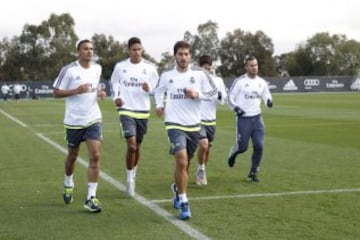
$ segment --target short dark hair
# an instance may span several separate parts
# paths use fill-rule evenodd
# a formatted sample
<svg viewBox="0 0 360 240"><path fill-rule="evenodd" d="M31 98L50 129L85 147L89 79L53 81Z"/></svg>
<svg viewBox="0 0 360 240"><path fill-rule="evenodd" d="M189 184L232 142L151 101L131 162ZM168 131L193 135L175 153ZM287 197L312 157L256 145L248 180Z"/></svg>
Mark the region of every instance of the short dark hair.
<svg viewBox="0 0 360 240"><path fill-rule="evenodd" d="M199 65L202 66L205 64L209 64L211 67L212 63L212 58L208 55L202 55L199 59Z"/></svg>
<svg viewBox="0 0 360 240"><path fill-rule="evenodd" d="M133 37L129 39L128 42L128 48L132 48L130 47L134 44L140 44L141 46L141 42L140 38L136 37Z"/></svg>
<svg viewBox="0 0 360 240"><path fill-rule="evenodd" d="M191 47L190 43L187 42L182 40L183 41L179 41L175 43L174 48L174 55L176 55L176 54L178 50L178 49L183 48L189 49L191 54Z"/></svg>
<svg viewBox="0 0 360 240"><path fill-rule="evenodd" d="M84 40L80 40L77 45L76 47L78 51L79 51L82 44L87 43L92 43L92 41L88 39L82 39Z"/></svg>
<svg viewBox="0 0 360 240"><path fill-rule="evenodd" d="M244 62L245 66L248 62L255 60L256 60L258 59L254 56L249 56L245 58Z"/></svg>

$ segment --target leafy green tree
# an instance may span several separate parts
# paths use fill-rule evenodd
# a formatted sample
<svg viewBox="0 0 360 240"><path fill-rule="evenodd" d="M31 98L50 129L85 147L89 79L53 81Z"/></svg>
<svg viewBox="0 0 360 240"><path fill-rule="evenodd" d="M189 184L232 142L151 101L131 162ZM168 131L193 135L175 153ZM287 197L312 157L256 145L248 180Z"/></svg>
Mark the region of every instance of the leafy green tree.
<svg viewBox="0 0 360 240"><path fill-rule="evenodd" d="M96 57L96 61L102 66L103 70L102 74L102 78L108 80L111 78L111 75L116 63L125 59L128 58L128 51L127 40L121 43L115 39L111 35L107 37L103 34L94 34L92 37L92 41L94 45ZM156 60L153 58L143 49L143 58L147 60L156 64Z"/></svg>
<svg viewBox="0 0 360 240"><path fill-rule="evenodd" d="M220 59L222 64L218 69L222 77L235 77L245 73L244 66L244 60L249 56L254 56L258 59L260 75L267 76L272 76L276 75L274 61L272 57L273 53L273 45L272 40L261 31L258 31L254 34L249 32L245 32L240 29L235 29L232 33L228 32L224 38L221 41Z"/></svg>
<svg viewBox="0 0 360 240"><path fill-rule="evenodd" d="M358 74L360 67L360 42L358 42L354 40L348 40L338 45L335 51L335 55L334 64L330 70L330 74L331 73L335 75L348 75L352 76L353 75ZM336 72L333 70L336 69Z"/></svg>
<svg viewBox="0 0 360 240"><path fill-rule="evenodd" d="M311 55L308 49L301 47L299 47L296 52L292 52L286 55L285 60L286 69L287 69L290 76L307 76L314 75L313 72L314 64L313 66Z"/></svg>
<svg viewBox="0 0 360 240"><path fill-rule="evenodd" d="M25 61L22 57L21 52L21 46L20 42L19 37L13 37L10 41L6 38L3 39L1 46L1 50L2 60L0 68L0 80L7 81L14 81L23 80L24 70L23 66Z"/></svg>
<svg viewBox="0 0 360 240"><path fill-rule="evenodd" d="M260 73L264 76L275 76L276 74L274 62L272 56L274 52L274 47L271 38L267 36L264 32L260 31L257 31L252 37L252 41L254 45L254 55L258 60L258 61L260 68Z"/></svg>
<svg viewBox="0 0 360 240"><path fill-rule="evenodd" d="M244 59L249 56L254 56L258 59L260 74L264 76L288 76L333 75L356 75L360 68L360 42L353 40L348 40L345 35L338 34L332 35L326 32L316 33L304 43L300 44L294 51L273 57L274 48L271 38L261 31L257 31L253 34L239 29L227 33L223 39L219 40L218 35L218 24L210 20L205 23L198 25L197 33L193 34L188 31L184 33L184 39L192 44L193 60L197 61L200 56L204 54L210 55L218 66L216 72L226 78L239 76L244 73ZM10 39L6 37L0 43L0 80L5 81L36 80L53 80L64 65L76 59L76 44L78 38L74 30L75 22L69 13L59 15L51 14L48 20L44 21L39 25L25 24L20 36L15 36ZM127 42L120 42L111 36L107 37L103 34L94 34L91 40L94 42L97 60L103 67L103 79L109 79L115 63L128 57L127 52ZM155 60L144 50L143 54L144 58L158 65L158 69L160 73L164 70L174 65L174 59L172 53L168 52L163 53L161 61L157 64Z"/></svg>
<svg viewBox="0 0 360 240"><path fill-rule="evenodd" d="M76 42L78 41L78 37L75 32L74 28L75 26L75 22L71 15L67 13L59 15L53 14L52 13L47 22L46 29L50 33L49 37L48 60L49 65L48 68L48 72L50 79L54 79L57 75L62 66L76 59Z"/></svg>
<svg viewBox="0 0 360 240"><path fill-rule="evenodd" d="M173 54L169 52L165 52L160 56L162 56L161 61L157 64L158 68L158 71L160 74L165 70L171 67L175 66L175 60Z"/></svg>
<svg viewBox="0 0 360 240"><path fill-rule="evenodd" d="M49 19L43 22L39 25L25 24L22 32L19 37L14 37L11 41L3 40L2 45L2 63L1 67L4 73L0 77L4 79L8 78L16 80L53 80L57 75L61 67L65 64L75 59L75 46L77 39L74 29L75 24L73 18L68 14L57 15L51 14Z"/></svg>
<svg viewBox="0 0 360 240"><path fill-rule="evenodd" d="M9 47L9 41L7 37L5 37L0 43L0 69L2 65L3 66L6 61L6 54Z"/></svg>
<svg viewBox="0 0 360 240"><path fill-rule="evenodd" d="M188 31L184 33L184 40L189 42L192 46L192 59L197 62L200 56L205 55L210 55L215 63L219 58L219 53L220 41L218 37L218 24L210 20L205 23L198 26L197 30L197 34L193 35Z"/></svg>
<svg viewBox="0 0 360 240"><path fill-rule="evenodd" d="M288 54L282 54L278 56L274 56L273 60L274 58L275 69L278 76L286 77L290 75L289 74L286 65L286 60L289 59L288 56Z"/></svg>
<svg viewBox="0 0 360 240"><path fill-rule="evenodd" d="M104 34L93 34L92 40L94 44L95 52L97 59L99 63L103 68L102 77L105 79L110 79L114 67L117 62L123 59L127 58L127 47L126 43L120 43L111 36L106 37Z"/></svg>
<svg viewBox="0 0 360 240"><path fill-rule="evenodd" d="M50 64L48 61L49 59L49 51L50 33L47 28L48 22L44 21L39 26L27 24L24 27L21 35L20 36L20 53L24 61L21 67L25 79L19 79L22 80L37 80L42 79L50 73L48 68Z"/></svg>
<svg viewBox="0 0 360 240"><path fill-rule="evenodd" d="M318 33L308 40L306 45L305 50L309 55L312 61L313 67L313 71L312 75L330 75L330 71L334 62L334 57L336 45L340 42L344 41L344 36L336 35L332 37L327 33Z"/></svg>
<svg viewBox="0 0 360 240"><path fill-rule="evenodd" d="M74 31L74 27L75 23L72 17L68 14L56 15L52 13L47 21L43 21L39 26L26 24L20 37L20 41L23 49L22 54L26 61L24 65L25 71L30 80L43 80L54 79L57 75L60 69L66 64L75 59L75 54L77 37Z"/></svg>
<svg viewBox="0 0 360 240"><path fill-rule="evenodd" d="M321 33L317 33L285 58L286 67L290 75L294 76L297 75L313 76L338 75L353 75L357 73L360 66L360 43L354 40L347 40L346 36L338 34L332 35L326 32Z"/></svg>

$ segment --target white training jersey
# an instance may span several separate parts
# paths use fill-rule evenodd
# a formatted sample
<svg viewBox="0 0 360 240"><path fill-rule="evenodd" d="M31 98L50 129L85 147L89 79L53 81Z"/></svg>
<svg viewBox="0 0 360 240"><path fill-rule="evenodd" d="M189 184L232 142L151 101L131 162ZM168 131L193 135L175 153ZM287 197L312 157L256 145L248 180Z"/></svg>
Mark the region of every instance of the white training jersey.
<svg viewBox="0 0 360 240"><path fill-rule="evenodd" d="M255 116L261 113L260 103L262 98L265 103L269 98L272 102L272 97L270 92L268 86L267 82L262 78L258 76L254 78L250 78L245 74L235 79L228 93L228 102L229 106L233 109L238 106L245 112L244 117L248 117Z"/></svg>
<svg viewBox="0 0 360 240"><path fill-rule="evenodd" d="M225 86L222 78L219 77L214 75L210 75L218 91L218 94L221 93L221 99L219 100L218 98L212 99L205 99L201 101L200 110L201 108L201 123L204 125L215 125L216 123L216 115L217 105L218 103L223 105L225 102L227 98L227 94Z"/></svg>
<svg viewBox="0 0 360 240"><path fill-rule="evenodd" d="M100 80L102 68L99 64L94 63L88 68L83 68L77 60L62 68L58 76L52 86L57 89L64 90L76 89L79 85L87 83L91 85L89 88L89 92L66 97L65 104L65 109L64 124L69 128L84 128L96 122L100 122L102 117L98 102L97 90Z"/></svg>
<svg viewBox="0 0 360 240"><path fill-rule="evenodd" d="M211 98L217 96L217 90L215 85L210 76L204 72L202 68L192 67L185 72L179 72L174 68L162 74L158 85L154 90L155 102L157 108L165 106L163 96L166 95L165 112L165 121L166 129L178 129L186 131L198 131L200 128L200 123L201 119L200 108L201 99L206 98ZM187 88L195 88L199 93L199 98L193 99L186 97L184 91Z"/></svg>
<svg viewBox="0 0 360 240"><path fill-rule="evenodd" d="M13 87L13 90L15 94L20 94L22 88L21 87L19 84L15 84Z"/></svg>
<svg viewBox="0 0 360 240"><path fill-rule="evenodd" d="M10 89L8 85L2 85L1 90L2 94L8 94L8 93Z"/></svg>
<svg viewBox="0 0 360 240"><path fill-rule="evenodd" d="M112 96L114 101L119 98L121 98L123 102L123 106L117 109L120 115L127 115L134 118L145 119L150 116L150 98L149 96L154 88L158 84L159 76L155 66L143 58L139 63L132 63L129 58L125 60L117 63L111 76ZM149 83L151 91L147 92L142 89L142 84L145 82Z"/></svg>

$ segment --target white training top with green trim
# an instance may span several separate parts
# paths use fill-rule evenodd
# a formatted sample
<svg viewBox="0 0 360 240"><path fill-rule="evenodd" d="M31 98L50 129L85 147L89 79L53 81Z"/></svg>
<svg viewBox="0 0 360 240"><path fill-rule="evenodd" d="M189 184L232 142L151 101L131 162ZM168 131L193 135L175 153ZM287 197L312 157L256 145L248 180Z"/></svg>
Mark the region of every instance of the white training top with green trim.
<svg viewBox="0 0 360 240"><path fill-rule="evenodd" d="M119 110L126 110L126 112L133 112L136 116L136 112L143 111L150 111L150 98L149 96L154 88L158 84L159 76L155 66L148 61L143 59L138 63L131 63L129 58L116 64L113 72L111 77L112 99L114 100L118 98L121 98L123 102L123 106ZM144 91L142 88L142 84L146 82L149 84L150 88L149 92Z"/></svg>
<svg viewBox="0 0 360 240"><path fill-rule="evenodd" d="M164 95L166 95L165 114L165 124L173 124L180 127L183 126L187 127L192 126L199 125L201 120L200 107L201 99L212 98L218 93L215 85L210 76L204 72L201 68L191 67L185 72L178 72L175 67L163 73L160 78L159 85L154 90L156 108L164 106ZM186 97L184 91L187 88L195 88L199 93L199 98L193 99Z"/></svg>

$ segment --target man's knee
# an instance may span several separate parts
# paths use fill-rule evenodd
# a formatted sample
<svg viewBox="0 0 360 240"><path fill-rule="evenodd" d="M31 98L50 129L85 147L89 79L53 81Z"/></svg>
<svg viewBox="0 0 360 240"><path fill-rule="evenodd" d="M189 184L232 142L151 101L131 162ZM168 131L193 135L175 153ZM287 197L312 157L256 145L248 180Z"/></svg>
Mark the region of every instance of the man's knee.
<svg viewBox="0 0 360 240"><path fill-rule="evenodd" d="M262 151L263 147L263 141L261 139L257 139L259 140L252 142L254 143L253 146L254 151Z"/></svg>
<svg viewBox="0 0 360 240"><path fill-rule="evenodd" d="M246 144L242 142L238 142L238 153L242 153L246 152L246 151L248 148L248 144Z"/></svg>
<svg viewBox="0 0 360 240"><path fill-rule="evenodd" d="M100 157L100 150L96 149L95 151L95 149L91 151L90 154L89 159L90 157L90 164L95 163L96 165L99 161Z"/></svg>
<svg viewBox="0 0 360 240"><path fill-rule="evenodd" d="M205 151L207 151L209 149L210 145L208 141L204 139L201 139L199 142L199 149L201 149Z"/></svg>
<svg viewBox="0 0 360 240"><path fill-rule="evenodd" d="M68 153L67 159L70 161L75 161L77 158L79 151L79 147L75 147L77 148L69 148Z"/></svg>
<svg viewBox="0 0 360 240"><path fill-rule="evenodd" d="M128 152L133 153L135 153L137 149L137 145L135 144L132 144L128 145Z"/></svg>
<svg viewBox="0 0 360 240"><path fill-rule="evenodd" d="M263 149L263 145L261 144L257 145L254 145L253 148L254 152L257 152L262 153Z"/></svg>
<svg viewBox="0 0 360 240"><path fill-rule="evenodd" d="M188 164L188 154L186 150L187 149L184 149L177 151L175 154L176 165L178 169L186 169Z"/></svg>

